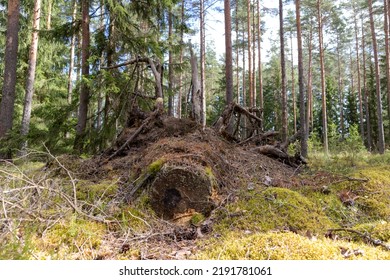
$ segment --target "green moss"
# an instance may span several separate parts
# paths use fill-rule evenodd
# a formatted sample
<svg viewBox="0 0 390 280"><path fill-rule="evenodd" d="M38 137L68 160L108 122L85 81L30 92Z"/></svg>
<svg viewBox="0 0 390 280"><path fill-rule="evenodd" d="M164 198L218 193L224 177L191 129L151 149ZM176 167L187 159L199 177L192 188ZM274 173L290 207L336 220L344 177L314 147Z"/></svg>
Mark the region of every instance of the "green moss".
<svg viewBox="0 0 390 280"><path fill-rule="evenodd" d="M244 197L237 202L232 204L227 207L230 213L221 215L227 215L216 227L222 232L231 229L238 229L254 231L265 231L277 229L283 230L302 231L310 230L314 232L324 232L328 228L333 227L334 223L326 216L322 209L308 199L297 192L291 190L280 188L269 188L262 192L256 192L248 194L244 194Z"/></svg>
<svg viewBox="0 0 390 280"><path fill-rule="evenodd" d="M151 163L147 168L147 173L152 174L150 175L155 175L160 171L163 166L165 162L165 159L163 158L161 158Z"/></svg>
<svg viewBox="0 0 390 280"><path fill-rule="evenodd" d="M116 182L108 181L103 181L98 184L92 184L87 181L80 181L76 187L76 195L77 199L85 201L92 203L96 202L97 200L101 200L106 201L112 198L117 192L118 186ZM69 190L73 192L73 188L69 187Z"/></svg>
<svg viewBox="0 0 390 280"><path fill-rule="evenodd" d="M383 221L379 221L375 222L356 225L353 229L363 234L367 234L368 235L372 238L382 240L380 241L386 242L390 241L390 223Z"/></svg>
<svg viewBox="0 0 390 280"><path fill-rule="evenodd" d="M205 218L203 214L199 213L195 213L191 218L190 223L197 226L202 222L206 219Z"/></svg>
<svg viewBox="0 0 390 280"><path fill-rule="evenodd" d="M195 258L200 259L210 259L233 260L237 259L258 260L264 259L277 260L341 260L347 258L342 253L341 248L345 248L351 250L359 250L362 254L351 255L347 259L367 259L378 260L383 259L390 260L390 252L386 251L360 243L351 243L343 241L334 241L326 238L320 239L309 239L303 236L289 232L282 233L274 232L252 234L244 236L242 232L231 232L222 239L214 239L209 241L205 246L204 250L196 255Z"/></svg>
<svg viewBox="0 0 390 280"><path fill-rule="evenodd" d="M45 232L41 239L41 242L38 241L37 247L42 251L48 252L52 257L60 259L69 259L74 254L82 252L84 254L83 258L91 258L91 252L98 249L101 244L105 234L106 229L104 224L98 223L93 221L89 221L78 218L76 215L72 215L70 219L61 221Z"/></svg>

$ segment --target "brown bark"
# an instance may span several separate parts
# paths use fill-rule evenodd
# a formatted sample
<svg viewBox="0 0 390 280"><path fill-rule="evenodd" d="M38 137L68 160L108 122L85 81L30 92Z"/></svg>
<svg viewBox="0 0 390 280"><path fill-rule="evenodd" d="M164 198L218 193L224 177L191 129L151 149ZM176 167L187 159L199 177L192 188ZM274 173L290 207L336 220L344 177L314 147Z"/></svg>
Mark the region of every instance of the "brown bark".
<svg viewBox="0 0 390 280"><path fill-rule="evenodd" d="M248 45L248 69L249 89L249 106L252 107L254 106L253 87L253 80L252 61L252 50L251 43L252 39L251 24L251 11L250 7L251 3L251 0L247 0L247 19Z"/></svg>
<svg viewBox="0 0 390 280"><path fill-rule="evenodd" d="M280 39L280 49L281 57L280 55L281 71L281 80L282 86L281 90L282 110L282 129L281 136L282 142L286 142L288 135L288 126L287 103L287 98L286 81L286 77L285 54L285 46L284 35L283 12L283 0L279 0L279 17L280 33L279 31Z"/></svg>
<svg viewBox="0 0 390 280"><path fill-rule="evenodd" d="M228 0L224 0L224 7L225 29L225 53L226 57L225 60L226 68L225 72L226 78L226 103L229 104L234 101L233 100L233 74L232 51L231 28L231 20L230 5L230 1Z"/></svg>
<svg viewBox="0 0 390 280"><path fill-rule="evenodd" d="M35 0L34 6L33 17L33 29L32 33L30 50L29 55L28 68L26 84L26 88L23 113L21 125L21 129L20 133L22 137L26 137L28 135L30 124L32 105L34 89L35 74L36 70L37 58L38 45L39 35L41 8L41 0ZM27 153L27 140L23 140L20 155L23 156Z"/></svg>
<svg viewBox="0 0 390 280"><path fill-rule="evenodd" d="M185 4L185 0L182 0L181 5L181 18L180 37L180 46L181 44L180 53L180 59L179 57L180 62L180 66L184 65L183 64L183 52L184 38L183 40L184 35L184 31L183 29L185 12L184 9ZM182 87L183 87L182 83L183 79L183 75L182 71L180 71L179 78L179 83L178 88L179 86L178 95L177 114L179 120L182 116L182 99L183 93L182 95L183 90Z"/></svg>
<svg viewBox="0 0 390 280"><path fill-rule="evenodd" d="M258 30L257 32L258 52L258 63L259 93L259 100L260 118L263 119L264 104L263 97L263 88L262 69L261 48L261 17L260 4L260 0L257 0L257 13L258 11L257 26ZM263 128L261 124L261 126L261 131Z"/></svg>
<svg viewBox="0 0 390 280"><path fill-rule="evenodd" d="M342 86L342 79L341 66L340 41L339 34L336 34L337 46L337 59L338 79L338 91L339 99L340 119L340 124L341 136L343 140L344 138L345 131L344 126L344 110L343 105L344 101L344 96ZM353 71L352 56L351 58L351 65L350 63L351 71L351 93L353 94L354 90L353 75Z"/></svg>
<svg viewBox="0 0 390 280"><path fill-rule="evenodd" d="M312 43L313 39L313 29L311 24L310 26L309 36L308 51L308 66L307 87L307 106L306 121L307 137L309 136L310 132L310 131L313 127L313 104L312 83L312 59L313 47Z"/></svg>
<svg viewBox="0 0 390 280"><path fill-rule="evenodd" d="M169 117L174 115L173 99L174 99L173 90L174 86L173 85L174 81L173 64L173 49L172 51L173 46L172 42L173 38L172 39L173 29L173 18L172 12L171 9L168 13L168 34L169 48L168 59L169 63L168 68L168 93L169 91L168 98L168 113Z"/></svg>
<svg viewBox="0 0 390 280"><path fill-rule="evenodd" d="M384 23L385 43L386 63L386 72L387 84L387 88L388 114L389 122L390 120L390 57L389 36L389 13L388 4L387 0L384 0Z"/></svg>
<svg viewBox="0 0 390 280"><path fill-rule="evenodd" d="M4 60L4 75L2 93L2 97L0 107L0 139L4 138L8 132L12 129L14 109L15 96L17 63L18 43L19 19L19 0L8 0L8 16L6 38L6 42ZM0 154L0 159L9 158L11 157L10 151L4 154Z"/></svg>
<svg viewBox="0 0 390 280"><path fill-rule="evenodd" d="M304 87L303 78L303 53L301 31L300 8L300 0L295 0L296 8L296 18L298 49L298 68L299 90L300 116L300 120L301 150L301 154L303 157L307 157L307 140L306 136L305 101Z"/></svg>
<svg viewBox="0 0 390 280"><path fill-rule="evenodd" d="M370 22L372 41L374 55L375 67L376 90L377 102L377 107L378 129L378 153L383 154L385 150L385 144L384 135L382 111L381 89L380 80L380 71L378 54L376 37L374 21L372 4L372 0L368 0L370 18Z"/></svg>
<svg viewBox="0 0 390 280"><path fill-rule="evenodd" d="M367 83L366 59L365 46L365 35L364 28L363 17L361 18L362 32L362 46L363 66L363 85L364 101L364 105L366 114L367 138L367 147L370 152L372 149L371 125L371 118L369 108L368 96Z"/></svg>
<svg viewBox="0 0 390 280"><path fill-rule="evenodd" d="M354 5L354 1L353 4L354 21L355 41L355 46L356 58L357 78L357 86L359 105L359 114L360 128L360 132L363 142L365 137L364 122L363 102L362 97L361 82L360 61L359 45L358 34L358 28L356 14L356 8Z"/></svg>
<svg viewBox="0 0 390 280"><path fill-rule="evenodd" d="M82 60L81 58L82 77L80 94L78 116L78 122L76 128L76 136L75 141L74 148L77 152L81 153L83 149L83 140L85 133L87 121L88 109L90 94L90 90L88 84L84 79L88 79L89 73L89 65L88 60L90 55L89 51L90 43L90 37L89 24L90 20L89 11L89 0L82 0L82 26L81 24L82 32L82 48L81 52Z"/></svg>
<svg viewBox="0 0 390 280"><path fill-rule="evenodd" d="M206 95L205 80L206 82L205 73L206 69L205 64L206 55L205 54L206 50L205 49L205 19L204 0L201 0L200 3L200 58L200 84L201 106L201 117L200 121L203 127L207 126L206 125Z"/></svg>
<svg viewBox="0 0 390 280"><path fill-rule="evenodd" d="M197 123L201 123L201 95L200 90L201 92L201 87L198 74L197 58L193 51L192 47L190 46L191 59L192 79L192 100L191 98L192 104L192 117Z"/></svg>
<svg viewBox="0 0 390 280"><path fill-rule="evenodd" d="M293 44L293 40L292 31L290 33L291 53L291 90L293 106L293 120L294 134L298 133L297 132L297 110L296 105L295 86L295 80L294 61ZM309 107L309 103L307 106Z"/></svg>
<svg viewBox="0 0 390 280"><path fill-rule="evenodd" d="M322 108L322 133L324 149L325 154L329 154L328 144L327 121L326 95L325 72L324 50L323 49L323 32L322 15L321 8L322 0L317 0L317 17L318 21L319 43L320 61L321 83Z"/></svg>

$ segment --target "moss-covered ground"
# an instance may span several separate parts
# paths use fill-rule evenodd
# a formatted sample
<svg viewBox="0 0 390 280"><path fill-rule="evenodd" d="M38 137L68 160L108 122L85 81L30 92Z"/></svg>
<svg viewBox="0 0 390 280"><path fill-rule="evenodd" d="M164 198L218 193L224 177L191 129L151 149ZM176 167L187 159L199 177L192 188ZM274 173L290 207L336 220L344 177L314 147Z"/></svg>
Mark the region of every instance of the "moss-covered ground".
<svg viewBox="0 0 390 280"><path fill-rule="evenodd" d="M300 187L267 186L261 177L249 187L247 183L232 190L208 218L195 212L189 222L187 229L157 218L151 209L149 196L144 191L131 204L119 199L123 187L118 180L77 179L77 173L62 172L58 174L45 169L45 164L38 162L26 162L0 165L0 259L129 259L152 258L172 259L179 258L202 259L295 259L299 260L314 259L386 259L390 259L390 252L383 246L376 246L369 241L378 240L385 244L390 244L390 154L382 156L365 154L358 158L339 157L335 158L315 156L311 158L308 170L293 180L303 181ZM194 229L199 231L206 225L208 229L194 238L186 238ZM155 161L149 167L148 172L157 172L163 162ZM210 167L206 174L214 176Z"/></svg>

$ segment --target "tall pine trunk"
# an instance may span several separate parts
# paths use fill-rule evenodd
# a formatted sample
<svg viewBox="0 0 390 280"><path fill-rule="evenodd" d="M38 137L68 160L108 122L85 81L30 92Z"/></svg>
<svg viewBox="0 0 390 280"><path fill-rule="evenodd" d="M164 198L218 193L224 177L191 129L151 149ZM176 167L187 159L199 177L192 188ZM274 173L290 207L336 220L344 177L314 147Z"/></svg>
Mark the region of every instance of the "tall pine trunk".
<svg viewBox="0 0 390 280"><path fill-rule="evenodd" d="M41 0L35 0L34 6L32 27L33 27L32 33L30 50L29 55L28 68L26 84L26 88L23 113L21 125L21 129L20 133L22 137L26 137L28 134L30 126L31 115L34 87L35 76L37 60L37 56L39 35L41 8ZM20 156L24 156L27 152L27 140L24 139L21 146Z"/></svg>
<svg viewBox="0 0 390 280"><path fill-rule="evenodd" d="M388 113L388 118L390 123L390 58L389 37L389 13L387 0L384 0L384 23L385 43L386 63L386 69L387 89ZM390 134L390 130L389 128L389 132Z"/></svg>
<svg viewBox="0 0 390 280"><path fill-rule="evenodd" d="M290 35L290 44L291 52L290 50L291 56L291 91L293 106L293 122L294 134L298 133L297 132L297 110L296 105L295 86L295 80L294 61L293 42L293 34L291 30Z"/></svg>
<svg viewBox="0 0 390 280"><path fill-rule="evenodd" d="M322 133L324 149L324 153L327 155L329 152L328 144L327 121L326 93L325 72L324 52L323 47L323 30L322 17L321 6L322 0L317 0L317 12L318 26L319 44L320 62L321 84L322 107Z"/></svg>
<svg viewBox="0 0 390 280"><path fill-rule="evenodd" d="M378 153L383 154L385 150L385 144L384 135L382 111L381 89L380 80L380 70L378 54L378 50L375 29L374 21L372 4L372 0L368 0L369 7L370 21L371 32L373 49L374 54L375 68L376 91L377 103L378 130Z"/></svg>
<svg viewBox="0 0 390 280"><path fill-rule="evenodd" d="M281 136L282 142L286 142L288 135L288 125L287 104L287 100L286 81L286 77L285 54L285 46L284 35L283 12L283 0L279 0L279 9L280 41L280 49L281 57L280 55L281 63L281 78L282 86L281 90L282 104L282 127Z"/></svg>
<svg viewBox="0 0 390 280"><path fill-rule="evenodd" d="M15 98L16 79L18 44L19 16L19 7L20 5L19 0L8 0L8 16L6 38L6 42L4 58L4 75L2 93L2 97L0 107L0 140L5 137L8 132L12 129ZM2 151L0 154L0 159L11 159L11 151Z"/></svg>
<svg viewBox="0 0 390 280"><path fill-rule="evenodd" d="M313 47L312 43L313 37L313 29L311 24L310 23L308 50L308 65L307 70L308 68L307 81L307 98L306 129L306 137L308 137L310 133L310 130L313 129L313 104L312 83L312 51Z"/></svg>
<svg viewBox="0 0 390 280"><path fill-rule="evenodd" d="M366 120L367 140L367 147L370 152L372 149L372 145L371 124L371 119L369 107L369 101L367 85L367 76L366 63L365 42L365 32L364 30L363 15L361 19L362 31L362 46L363 66L363 86L364 100L364 104L366 115Z"/></svg>
<svg viewBox="0 0 390 280"><path fill-rule="evenodd" d="M185 0L182 0L181 5L181 17L180 36L180 57L179 59L180 63L180 67L182 67L183 61L183 55L184 35L184 29L183 31L185 11L184 10L185 4ZM182 88L183 74L181 70L180 69L179 79L179 83L178 87L179 87L178 91L178 95L177 114L178 118L182 118L182 94L183 90Z"/></svg>
<svg viewBox="0 0 390 280"><path fill-rule="evenodd" d="M224 8L225 30L225 62L226 68L225 66L226 86L226 103L229 104L234 101L233 100L233 74L232 51L231 28L231 22L230 1L228 0L224 0Z"/></svg>
<svg viewBox="0 0 390 280"><path fill-rule="evenodd" d="M247 40L248 46L248 76L249 82L249 106L252 108L254 106L253 85L253 81L252 60L252 49L251 44L252 40L251 23L251 7L250 9L251 4L251 0L247 0L247 30L248 36Z"/></svg>
<svg viewBox="0 0 390 280"><path fill-rule="evenodd" d="M297 34L298 56L298 68L299 90L300 116L300 134L301 150L301 154L303 157L307 157L307 143L305 113L305 102L304 83L303 78L304 74L303 69L303 59L302 36L301 26L300 11L300 0L295 0L296 10L296 18Z"/></svg>
<svg viewBox="0 0 390 280"><path fill-rule="evenodd" d="M169 117L174 115L174 105L173 107L174 101L173 103L174 98L173 91L174 87L173 85L174 81L173 64L173 46L172 42L173 38L172 36L173 32L173 21L172 17L173 17L172 11L171 9L168 13L168 38L169 46L168 59L169 63L168 68L168 112Z"/></svg>
<svg viewBox="0 0 390 280"><path fill-rule="evenodd" d="M205 74L205 58L206 60L205 51L206 53L205 46L205 15L204 0L200 0L200 43L201 41L200 48L200 83L201 105L201 123L204 128L206 125L206 98L205 79L206 81Z"/></svg>
<svg viewBox="0 0 390 280"><path fill-rule="evenodd" d="M89 65L88 61L89 57L90 38L89 23L90 19L89 12L89 0L82 0L82 26L81 24L82 32L82 57L81 61L82 75L81 87L79 103L78 118L78 122L76 128L76 135L74 147L76 152L82 153L83 149L84 139L87 121L88 109L90 94L89 86L85 79L88 79L89 73Z"/></svg>
<svg viewBox="0 0 390 280"><path fill-rule="evenodd" d="M74 65L75 59L76 37L76 29L75 31L76 26L77 6L77 0L73 0L72 24L72 35L70 45L70 59L68 73L67 97L67 101L68 105L72 105L73 80ZM70 120L72 116L72 112L69 112L68 117L69 121ZM66 133L66 138L69 138L69 132Z"/></svg>
<svg viewBox="0 0 390 280"><path fill-rule="evenodd" d="M359 110L359 116L360 132L363 142L365 137L364 122L363 102L362 98L361 81L360 62L359 45L358 32L358 28L356 14L356 8L354 2L353 3L354 22L355 40L356 64L357 72L357 90L358 94Z"/></svg>
<svg viewBox="0 0 390 280"><path fill-rule="evenodd" d="M264 102L263 93L263 87L262 68L261 47L261 17L260 0L257 0L257 11L258 15L257 20L257 33L258 53L258 69L259 89L259 96L258 100L259 100L260 117L263 121ZM264 124L262 123L261 127ZM263 127L260 128L263 129Z"/></svg>

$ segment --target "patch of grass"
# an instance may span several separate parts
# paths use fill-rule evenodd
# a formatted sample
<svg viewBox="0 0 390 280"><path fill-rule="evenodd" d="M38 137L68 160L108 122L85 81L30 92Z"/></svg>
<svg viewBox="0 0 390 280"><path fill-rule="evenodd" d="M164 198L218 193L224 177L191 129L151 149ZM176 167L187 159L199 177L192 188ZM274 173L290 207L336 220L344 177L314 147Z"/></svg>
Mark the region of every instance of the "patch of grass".
<svg viewBox="0 0 390 280"><path fill-rule="evenodd" d="M246 194L244 193L242 198L227 207L229 213L221 214L226 216L216 227L221 233L234 229L265 232L271 230L277 229L282 230L303 231L310 230L314 232L323 232L328 228L333 227L334 223L328 218L320 207L299 193L291 190L280 188L269 188L264 191Z"/></svg>
<svg viewBox="0 0 390 280"><path fill-rule="evenodd" d="M36 249L37 249L41 252L45 252L49 254L52 259L74 259L76 254L78 258L87 259L91 259L93 251L98 250L106 232L106 228L104 224L85 220L80 218L73 214L68 220L63 220L46 231L41 238L35 240Z"/></svg>
<svg viewBox="0 0 390 280"><path fill-rule="evenodd" d="M376 260L390 260L390 253L379 248L360 243L355 243L343 241L334 241L326 238L312 239L290 232L277 232L259 233L246 235L241 232L231 232L220 239L213 239L204 244L204 249L195 256L196 259L244 260L330 260L359 259L363 260L367 259ZM342 254L343 250L357 250L361 253L352 254L348 257Z"/></svg>

